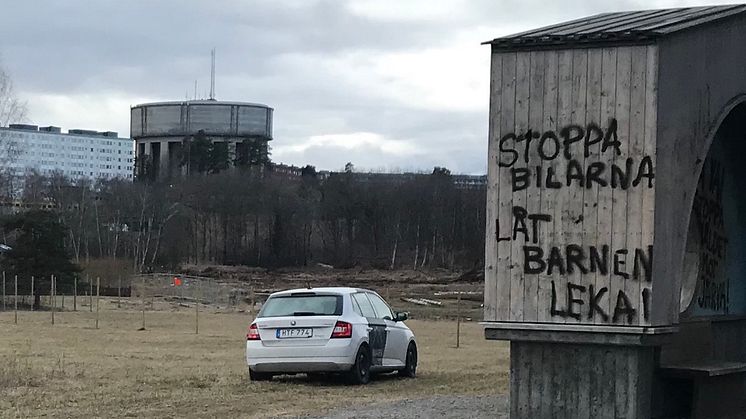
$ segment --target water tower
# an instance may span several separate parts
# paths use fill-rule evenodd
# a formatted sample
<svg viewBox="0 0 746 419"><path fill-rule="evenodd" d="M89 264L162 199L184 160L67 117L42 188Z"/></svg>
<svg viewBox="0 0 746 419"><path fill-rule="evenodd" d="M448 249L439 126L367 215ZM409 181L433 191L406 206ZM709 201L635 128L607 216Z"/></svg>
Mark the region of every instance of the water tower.
<svg viewBox="0 0 746 419"><path fill-rule="evenodd" d="M185 172L182 159L185 141L201 132L214 143L226 143L232 161L241 160L242 155L248 151L252 142L269 142L272 138L272 125L273 109L266 105L253 103L220 101L210 99L149 103L137 105L131 108L131 136L136 142L137 173L139 178L145 176L145 171L150 179L165 179Z"/></svg>

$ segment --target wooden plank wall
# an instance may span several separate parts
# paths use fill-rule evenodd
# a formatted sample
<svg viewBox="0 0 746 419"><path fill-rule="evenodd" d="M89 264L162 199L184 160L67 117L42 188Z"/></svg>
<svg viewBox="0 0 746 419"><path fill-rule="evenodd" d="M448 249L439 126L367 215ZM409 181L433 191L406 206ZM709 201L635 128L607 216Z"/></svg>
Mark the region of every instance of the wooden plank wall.
<svg viewBox="0 0 746 419"><path fill-rule="evenodd" d="M514 52L496 52L492 55L486 244L485 321L526 323L559 323L631 326L650 325L648 312L655 296L648 266L652 263L655 180L648 177L655 171L657 46L629 46L610 48Z"/></svg>
<svg viewBox="0 0 746 419"><path fill-rule="evenodd" d="M521 342L513 341L511 345L511 418L566 418L570 419L621 418L642 418L651 417L651 407L652 381L654 369L654 348L641 346L614 346Z"/></svg>

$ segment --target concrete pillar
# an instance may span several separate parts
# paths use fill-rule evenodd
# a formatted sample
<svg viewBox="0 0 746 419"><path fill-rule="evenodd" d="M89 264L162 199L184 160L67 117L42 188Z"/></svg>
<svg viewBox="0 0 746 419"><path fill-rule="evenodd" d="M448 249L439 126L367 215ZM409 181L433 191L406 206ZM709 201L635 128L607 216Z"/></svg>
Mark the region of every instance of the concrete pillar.
<svg viewBox="0 0 746 419"><path fill-rule="evenodd" d="M234 163L233 163L235 160L237 156L236 151L236 143L238 143L234 140L230 140L227 144L229 158L231 162L231 167L233 167Z"/></svg>
<svg viewBox="0 0 746 419"><path fill-rule="evenodd" d="M157 164L160 163L157 161L159 153L157 149L159 143L152 141L146 145L147 150L147 154L149 158L148 160L150 164L151 175L155 178L157 178L158 172Z"/></svg>
<svg viewBox="0 0 746 419"><path fill-rule="evenodd" d="M168 140L155 140L149 143L149 154L150 154L155 172L155 177L161 179L168 171Z"/></svg>
<svg viewBox="0 0 746 419"><path fill-rule="evenodd" d="M158 175L161 178L168 176L169 161L168 146L168 140L162 140L158 142L160 143L161 152L159 164L160 172Z"/></svg>
<svg viewBox="0 0 746 419"><path fill-rule="evenodd" d="M142 176L142 165L144 160L149 152L149 148L147 143L141 141L137 141L136 145L135 158L134 160L136 165L136 176Z"/></svg>

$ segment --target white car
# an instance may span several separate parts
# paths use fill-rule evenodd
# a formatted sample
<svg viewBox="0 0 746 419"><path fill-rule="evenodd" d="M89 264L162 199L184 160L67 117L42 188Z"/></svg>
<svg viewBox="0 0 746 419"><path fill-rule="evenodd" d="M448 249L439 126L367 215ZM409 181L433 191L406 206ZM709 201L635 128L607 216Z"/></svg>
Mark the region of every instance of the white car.
<svg viewBox="0 0 746 419"><path fill-rule="evenodd" d="M415 377L417 364L417 344L413 333L404 323L408 314L394 312L378 294L369 290L353 288L330 287L287 290L271 294L248 329L246 347L246 359L251 380L270 380L273 375L293 373L344 373L353 384L367 384L371 373L398 371L399 375L406 377Z"/></svg>

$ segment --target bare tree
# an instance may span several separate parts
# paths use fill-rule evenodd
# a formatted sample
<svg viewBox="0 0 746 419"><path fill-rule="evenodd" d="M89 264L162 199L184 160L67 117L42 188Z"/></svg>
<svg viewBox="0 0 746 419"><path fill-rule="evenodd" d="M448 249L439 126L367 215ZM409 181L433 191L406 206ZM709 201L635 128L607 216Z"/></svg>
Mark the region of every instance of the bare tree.
<svg viewBox="0 0 746 419"><path fill-rule="evenodd" d="M8 73L0 66L0 126L6 126L10 123L17 122L21 122L25 121L27 112L27 104L16 97L12 80Z"/></svg>
<svg viewBox="0 0 746 419"><path fill-rule="evenodd" d="M23 122L26 120L27 104L16 97L13 85L12 80L6 71L0 65L0 127L4 127L13 122ZM3 198L8 197L12 198L16 193L15 189L17 189L19 183L14 169L9 167L9 163L15 162L20 154L24 151L10 133L1 133L5 135L0 135L0 165L3 167L0 170L0 184L2 184L3 193L2 191Z"/></svg>

